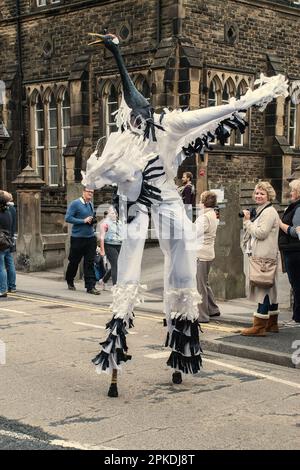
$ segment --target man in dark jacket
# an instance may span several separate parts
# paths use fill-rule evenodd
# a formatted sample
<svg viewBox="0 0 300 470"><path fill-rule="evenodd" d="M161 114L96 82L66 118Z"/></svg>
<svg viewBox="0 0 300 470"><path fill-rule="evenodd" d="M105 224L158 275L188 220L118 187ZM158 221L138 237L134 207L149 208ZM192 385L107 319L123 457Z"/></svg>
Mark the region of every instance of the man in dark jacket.
<svg viewBox="0 0 300 470"><path fill-rule="evenodd" d="M0 298L7 297L7 290L13 291L13 287L15 288L15 271L13 258L10 247L3 247L0 251ZM1 190L0 195L0 231L7 235L9 240L13 238L13 218L8 208L7 203L7 197L5 197L5 192ZM9 273L7 270L7 266L9 266Z"/></svg>
<svg viewBox="0 0 300 470"><path fill-rule="evenodd" d="M195 204L195 188L193 184L192 185L192 180L193 176L191 172L184 172L182 178L182 182L183 184L179 189L183 202L185 206L188 217L192 220L193 211L193 207Z"/></svg>

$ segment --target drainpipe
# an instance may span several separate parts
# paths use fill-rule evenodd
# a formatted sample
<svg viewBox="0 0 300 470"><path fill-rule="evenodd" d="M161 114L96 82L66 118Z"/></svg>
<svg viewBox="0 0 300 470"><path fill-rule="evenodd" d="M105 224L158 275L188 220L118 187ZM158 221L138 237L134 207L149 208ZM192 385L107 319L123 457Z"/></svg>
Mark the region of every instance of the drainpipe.
<svg viewBox="0 0 300 470"><path fill-rule="evenodd" d="M161 0L157 0L156 7L156 22L157 26L156 35L157 47L159 46L161 39L161 14L162 10L161 5Z"/></svg>
<svg viewBox="0 0 300 470"><path fill-rule="evenodd" d="M16 13L17 35L17 55L18 71L19 93L20 104L19 119L19 130L20 134L19 141L19 145L20 155L18 161L19 169L22 170L27 164L27 159L25 153L25 142L24 121L23 98L23 75L22 52L21 25L20 10L20 0L16 0Z"/></svg>

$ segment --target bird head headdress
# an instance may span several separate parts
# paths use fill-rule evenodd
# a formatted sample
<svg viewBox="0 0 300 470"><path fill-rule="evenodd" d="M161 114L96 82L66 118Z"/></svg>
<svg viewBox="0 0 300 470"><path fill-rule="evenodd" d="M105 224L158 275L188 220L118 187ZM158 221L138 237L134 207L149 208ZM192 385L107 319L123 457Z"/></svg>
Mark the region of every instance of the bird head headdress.
<svg viewBox="0 0 300 470"><path fill-rule="evenodd" d="M92 33L88 33L95 39L89 45L104 45L114 56L119 69L123 88L123 99L117 118L117 124L122 129L130 127L133 131L144 134L144 139L152 137L153 140L156 140L155 133L155 127L160 127L155 124L153 117L154 111L147 99L138 91L128 73L121 54L119 46L119 40L116 35L109 33L102 34Z"/></svg>

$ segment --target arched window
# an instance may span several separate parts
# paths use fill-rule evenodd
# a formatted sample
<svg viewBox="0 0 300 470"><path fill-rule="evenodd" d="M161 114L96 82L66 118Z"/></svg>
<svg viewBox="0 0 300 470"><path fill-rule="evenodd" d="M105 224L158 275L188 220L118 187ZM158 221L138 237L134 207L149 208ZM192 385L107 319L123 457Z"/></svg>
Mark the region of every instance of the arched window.
<svg viewBox="0 0 300 470"><path fill-rule="evenodd" d="M222 94L222 104L228 104L229 102L230 96L229 91L229 87L227 82L226 82L223 89ZM230 143L231 137L227 138L225 145L230 145L231 141Z"/></svg>
<svg viewBox="0 0 300 470"><path fill-rule="evenodd" d="M112 114L116 111L118 110L118 96L116 88L113 83L111 84L108 96L107 95L106 106L106 110L105 114L106 122L106 134L107 138L109 136L111 132L113 132L117 131L117 127L114 121L114 117Z"/></svg>
<svg viewBox="0 0 300 470"><path fill-rule="evenodd" d="M36 170L40 177L44 180L45 176L44 144L44 108L41 97L38 93L35 106L35 123L34 127L35 141L35 152Z"/></svg>
<svg viewBox="0 0 300 470"><path fill-rule="evenodd" d="M244 143L244 135L237 129L235 132L235 145L240 146L242 146ZM237 88L236 95L236 99L240 99L240 98L243 94L243 88L241 83L240 83Z"/></svg>
<svg viewBox="0 0 300 470"><path fill-rule="evenodd" d="M238 99L246 93L248 87L251 86L251 77L225 72L209 70L207 76L207 81L208 85L207 102L208 106L225 105L229 103L231 98L234 97ZM245 118L249 125L245 130L244 135L238 130L232 131L225 145L229 146L242 146L249 145L250 135L250 112L248 109Z"/></svg>
<svg viewBox="0 0 300 470"><path fill-rule="evenodd" d="M48 164L49 171L48 178L48 182L50 186L54 186L58 185L59 181L58 162L58 140L57 117L57 107L55 98L52 92L49 99L48 116L48 132L49 154L49 166Z"/></svg>
<svg viewBox="0 0 300 470"><path fill-rule="evenodd" d="M209 107L218 105L217 104L217 101L216 86L214 81L212 81L209 88L208 99L208 105Z"/></svg>
<svg viewBox="0 0 300 470"><path fill-rule="evenodd" d="M53 186L64 185L64 150L67 145L70 138L71 127L70 126L70 96L64 83L61 86L49 87L43 92L36 89L31 93L30 100L31 105L30 110L30 137L33 159L32 164L41 178L45 181L46 185Z"/></svg>
<svg viewBox="0 0 300 470"><path fill-rule="evenodd" d="M63 98L61 104L61 145L62 149L61 156L62 180L62 184L64 184L64 174L65 172L64 167L65 167L64 163L64 159L63 152L68 143L68 142L70 138L70 100L69 95L67 90L63 93Z"/></svg>
<svg viewBox="0 0 300 470"><path fill-rule="evenodd" d="M145 80L144 79L142 85L142 89L141 91L143 96L149 101L150 101L150 88L148 82Z"/></svg>
<svg viewBox="0 0 300 470"><path fill-rule="evenodd" d="M223 89L222 94L222 104L228 104L229 102L230 95L229 92L229 87L227 82L226 82Z"/></svg>

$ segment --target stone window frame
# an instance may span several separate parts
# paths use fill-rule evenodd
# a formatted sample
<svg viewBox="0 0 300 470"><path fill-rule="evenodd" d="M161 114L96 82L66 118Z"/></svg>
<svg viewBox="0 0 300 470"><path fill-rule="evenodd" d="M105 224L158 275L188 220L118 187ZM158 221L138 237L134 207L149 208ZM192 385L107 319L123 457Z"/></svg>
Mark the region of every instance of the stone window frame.
<svg viewBox="0 0 300 470"><path fill-rule="evenodd" d="M149 103L151 102L151 84L147 78L144 74L138 74L133 80L136 87L141 94L146 98ZM145 93L145 85L147 88L147 93ZM148 96L145 95L147 94Z"/></svg>
<svg viewBox="0 0 300 470"><path fill-rule="evenodd" d="M36 8L44 8L48 6L60 4L62 3L62 0L34 0L33 3L33 7Z"/></svg>
<svg viewBox="0 0 300 470"><path fill-rule="evenodd" d="M225 86L228 86L229 90L229 97L236 96L239 88L242 88L242 93L246 92L248 87L252 87L254 80L254 76L239 73L210 69L207 72L207 106L209 106L209 101L213 102L212 95L210 99L209 97L212 83L213 84L216 98L215 99L215 105L219 105L225 102L222 98ZM229 147L241 148L250 146L250 136L251 132L250 128L251 114L251 110L248 110L245 118L249 125L246 129L244 134L237 136L237 132L232 132L228 142L224 145Z"/></svg>
<svg viewBox="0 0 300 470"><path fill-rule="evenodd" d="M114 111L119 108L122 98L122 84L120 78L112 77L99 81L98 95L100 106L100 126L102 137L106 137L106 141L112 131L109 132L109 129L114 128L112 129L117 130L116 124L114 123L112 119L109 119L109 98L112 86L114 86L116 91L117 99L118 100L113 102L118 104ZM138 90L142 93L144 92L144 86L146 83L149 91L149 97L146 98L150 103L151 97L151 87L149 81L145 75L141 73L138 73L132 78L133 82Z"/></svg>
<svg viewBox="0 0 300 470"><path fill-rule="evenodd" d="M292 98L286 100L287 105L286 109L287 115L287 137L288 143L291 148L299 150L300 146L300 102L299 104L300 93L299 86L295 88L294 92L291 86L295 84L295 81L292 81L290 85L291 88L290 93ZM300 83L297 79L296 83ZM293 98L296 102L294 103Z"/></svg>
<svg viewBox="0 0 300 470"><path fill-rule="evenodd" d="M63 187L65 183L64 170L65 172L63 151L67 144L64 139L63 132L66 128L63 124L63 110L64 108L63 103L66 92L68 93L69 101L70 103L70 92L68 83L64 83L62 84L55 84L43 86L44 85L28 87L27 92L28 92L30 107L29 115L30 123L30 133L29 137L30 141L30 147L32 158L32 167L38 172L37 150L36 139L36 107L39 98L39 96L43 105L44 119L44 138L43 145L39 148L43 148L44 173L43 178L47 186L52 187ZM56 115L57 129L57 145L56 147L58 156L57 160L58 172L58 181L54 183L51 182L50 173L50 156L49 127L49 108L51 97L52 95L55 101L57 113ZM70 125L66 127L70 130ZM70 113L71 107L68 107Z"/></svg>

